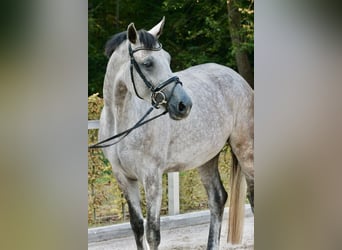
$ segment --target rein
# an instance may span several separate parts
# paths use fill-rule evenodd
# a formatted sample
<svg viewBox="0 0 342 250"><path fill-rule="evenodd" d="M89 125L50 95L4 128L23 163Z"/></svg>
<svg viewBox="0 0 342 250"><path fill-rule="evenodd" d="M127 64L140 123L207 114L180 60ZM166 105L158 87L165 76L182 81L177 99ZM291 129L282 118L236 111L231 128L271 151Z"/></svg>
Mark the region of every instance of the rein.
<svg viewBox="0 0 342 250"><path fill-rule="evenodd" d="M144 121L147 116L152 112L155 107L150 107L150 108L140 120L132 127L120 133L101 141L88 147L90 149L102 148L109 147L118 143L129 134L134 130L147 123L161 116L165 115L168 111L166 110L162 113L151 118L145 121ZM100 145L102 144L109 141L116 139L119 138L121 138L120 139L116 141L109 144Z"/></svg>
<svg viewBox="0 0 342 250"><path fill-rule="evenodd" d="M128 48L131 62L130 68L130 72L132 83L136 94L140 99L144 99L138 94L136 87L134 79L133 70L133 66L137 72L144 82L147 87L149 88L152 93L151 96L151 100L152 106L136 124L132 127L120 133L99 142L95 144L89 146L88 149L92 149L109 147L118 143L128 135L134 130L145 124L158 118L166 114L169 110L166 110L162 113L151 118L147 120L145 120L148 115L155 109L159 109L160 105L168 103L166 96L162 90L171 83L176 82L171 92L171 97L177 84L183 84L176 75L172 77L154 87L152 83L148 81L142 72L140 68L133 55L136 52L140 50L145 50L158 51L162 49L162 45L158 42L158 47L156 48L147 49L142 47L137 48L133 51L130 43ZM110 141L117 139L119 139L109 144L103 144Z"/></svg>

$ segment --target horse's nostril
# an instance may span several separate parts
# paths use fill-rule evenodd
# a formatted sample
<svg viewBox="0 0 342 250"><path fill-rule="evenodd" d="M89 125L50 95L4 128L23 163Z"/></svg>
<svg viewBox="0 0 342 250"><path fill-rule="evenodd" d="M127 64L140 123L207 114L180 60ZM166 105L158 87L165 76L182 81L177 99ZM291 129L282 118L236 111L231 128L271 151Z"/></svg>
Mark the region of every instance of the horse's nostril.
<svg viewBox="0 0 342 250"><path fill-rule="evenodd" d="M180 102L178 106L178 110L181 112L185 111L186 110L186 106L182 103L184 102Z"/></svg>

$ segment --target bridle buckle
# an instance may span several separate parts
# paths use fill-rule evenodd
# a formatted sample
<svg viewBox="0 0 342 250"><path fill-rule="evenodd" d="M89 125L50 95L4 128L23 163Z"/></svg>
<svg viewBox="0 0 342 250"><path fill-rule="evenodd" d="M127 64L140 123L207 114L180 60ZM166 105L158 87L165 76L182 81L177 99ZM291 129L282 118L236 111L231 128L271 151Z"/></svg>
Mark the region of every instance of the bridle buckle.
<svg viewBox="0 0 342 250"><path fill-rule="evenodd" d="M152 92L151 98L152 100L152 104L155 108L159 108L161 107L159 106L167 103L167 99L165 94L161 91L155 91L157 92Z"/></svg>

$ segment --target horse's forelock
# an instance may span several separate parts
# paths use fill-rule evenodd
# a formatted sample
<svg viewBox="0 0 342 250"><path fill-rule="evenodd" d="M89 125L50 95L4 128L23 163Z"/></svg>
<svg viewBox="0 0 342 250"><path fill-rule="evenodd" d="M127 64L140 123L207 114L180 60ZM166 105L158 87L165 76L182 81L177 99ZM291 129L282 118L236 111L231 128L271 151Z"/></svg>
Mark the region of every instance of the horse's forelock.
<svg viewBox="0 0 342 250"><path fill-rule="evenodd" d="M125 31L115 35L109 40L107 42L105 46L105 55L109 58L118 46L120 46L126 39L127 41L127 32ZM145 30L139 30L138 33L140 42L141 42L144 47L148 49L152 49L158 40L151 34Z"/></svg>
<svg viewBox="0 0 342 250"><path fill-rule="evenodd" d="M139 39L141 43L142 43L144 47L148 49L152 49L153 48L157 41L156 37L155 37L151 34L145 30L141 30L137 33L139 33Z"/></svg>

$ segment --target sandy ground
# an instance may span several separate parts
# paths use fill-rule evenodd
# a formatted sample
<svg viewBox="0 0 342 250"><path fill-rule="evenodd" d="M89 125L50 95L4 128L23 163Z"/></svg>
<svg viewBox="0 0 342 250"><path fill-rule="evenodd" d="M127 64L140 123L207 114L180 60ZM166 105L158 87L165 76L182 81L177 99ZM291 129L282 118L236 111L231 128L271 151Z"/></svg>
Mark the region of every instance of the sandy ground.
<svg viewBox="0 0 342 250"><path fill-rule="evenodd" d="M161 233L161 242L158 250L195 250L206 249L207 238L209 227L209 223L203 223L205 224L193 225L188 227L184 227L162 230ZM221 250L232 249L236 250L241 249L254 249L254 217L250 213L246 215L244 229L243 244L234 246L230 245L226 242L228 228L226 216L224 218L222 227L220 248ZM89 243L88 245L88 249L93 250L132 250L136 249L135 243L133 235L130 236L106 241Z"/></svg>

